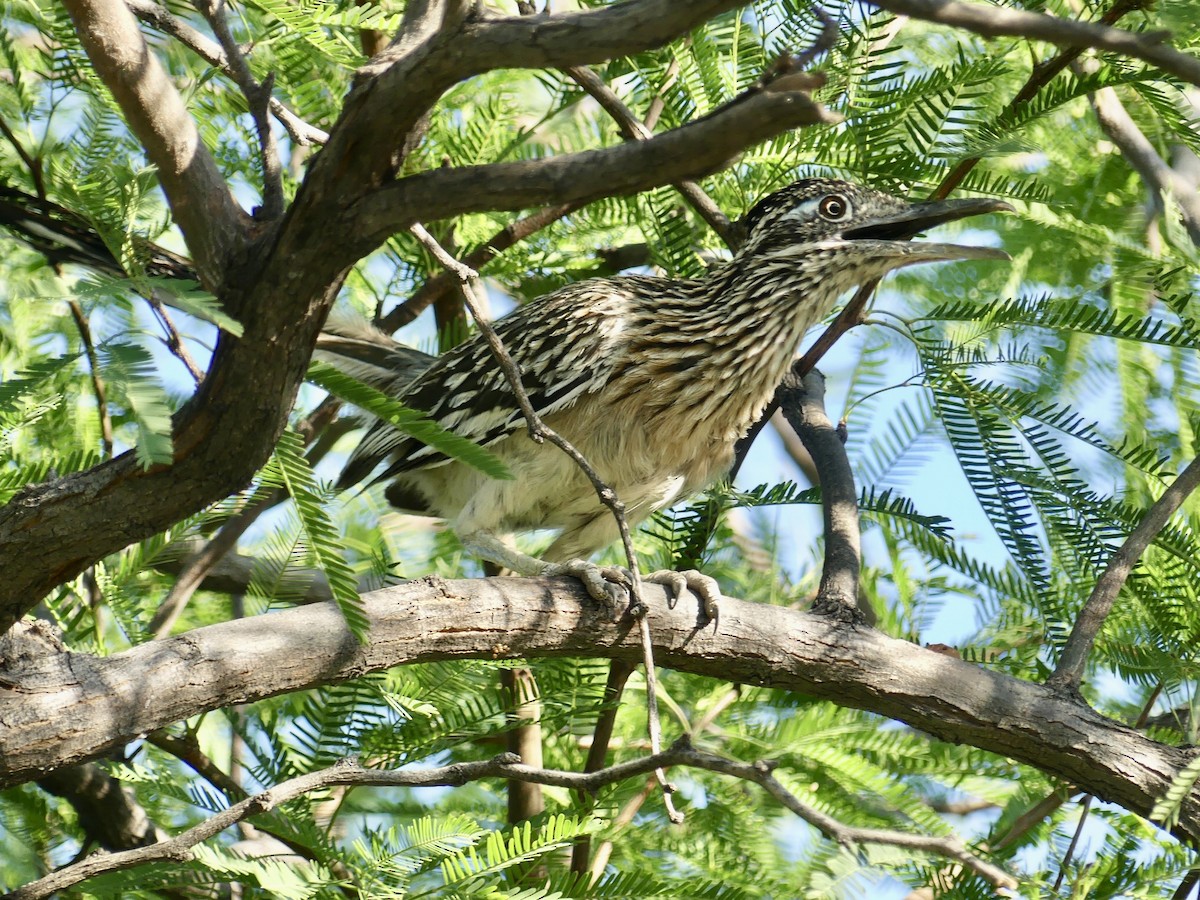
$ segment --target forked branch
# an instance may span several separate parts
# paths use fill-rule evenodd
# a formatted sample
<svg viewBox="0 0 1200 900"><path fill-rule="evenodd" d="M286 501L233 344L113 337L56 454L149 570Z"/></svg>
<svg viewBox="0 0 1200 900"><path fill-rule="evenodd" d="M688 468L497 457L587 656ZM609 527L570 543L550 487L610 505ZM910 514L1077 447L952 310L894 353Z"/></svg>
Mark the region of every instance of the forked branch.
<svg viewBox="0 0 1200 900"><path fill-rule="evenodd" d="M863 844L889 845L954 859L998 887L1013 888L1018 884L1010 874L973 854L958 839L848 826L802 801L774 776L775 763L764 760L749 765L695 749L682 739L666 751L590 773L538 768L523 764L518 756L509 752L484 761L459 763L428 769L402 770L369 769L346 759L326 769L299 776L239 802L173 838L132 850L88 857L7 894L9 900L39 900L102 873L125 870L157 861L184 861L191 858L191 848L235 824L278 807L302 795L333 786L425 787L458 786L492 777L593 792L627 779L672 766L684 766L710 771L758 784L782 805L832 839L847 847Z"/></svg>
<svg viewBox="0 0 1200 900"><path fill-rule="evenodd" d="M139 31L135 17L121 0L66 0L65 4L96 73L111 92L155 167L175 220L184 234L203 284L214 292L223 284L232 256L246 241L246 219L203 141L175 86Z"/></svg>

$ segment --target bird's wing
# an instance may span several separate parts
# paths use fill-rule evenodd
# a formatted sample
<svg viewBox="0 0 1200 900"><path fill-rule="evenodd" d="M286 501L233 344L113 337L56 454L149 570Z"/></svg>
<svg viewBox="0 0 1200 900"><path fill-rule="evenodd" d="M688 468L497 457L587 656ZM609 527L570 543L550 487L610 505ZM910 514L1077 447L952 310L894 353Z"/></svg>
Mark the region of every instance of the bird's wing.
<svg viewBox="0 0 1200 900"><path fill-rule="evenodd" d="M524 306L495 323L497 334L522 372L522 383L535 411L542 417L570 406L583 396L602 387L622 355L622 332L636 297L652 292L662 279L638 276L587 281L569 285ZM442 355L397 398L411 408L424 412L441 426L485 446L526 425L506 379L484 338L479 334ZM448 457L385 423L376 423L364 436L344 470L342 484L352 484L364 478L386 459L390 464L374 481L444 462Z"/></svg>
<svg viewBox="0 0 1200 900"><path fill-rule="evenodd" d="M437 361L437 357L427 354L398 342L363 319L346 315L332 315L316 341L314 358L328 362L344 373L390 396L399 396L423 373Z"/></svg>

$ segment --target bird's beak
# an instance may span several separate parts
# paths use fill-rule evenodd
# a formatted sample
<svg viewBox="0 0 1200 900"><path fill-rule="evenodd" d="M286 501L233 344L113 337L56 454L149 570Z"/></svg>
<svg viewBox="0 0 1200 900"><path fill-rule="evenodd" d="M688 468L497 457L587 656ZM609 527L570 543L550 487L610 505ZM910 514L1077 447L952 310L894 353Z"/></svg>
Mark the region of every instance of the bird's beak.
<svg viewBox="0 0 1200 900"><path fill-rule="evenodd" d="M906 243L917 234L945 223L972 216L996 212L1011 212L1016 210L1008 202L989 198L964 198L951 200L916 202L899 212L881 216L857 225L843 232L842 237L847 240L868 240L896 242L894 249L898 257L904 259L904 264L948 260L985 259L1007 260L1012 258L1000 249L951 244L922 242Z"/></svg>

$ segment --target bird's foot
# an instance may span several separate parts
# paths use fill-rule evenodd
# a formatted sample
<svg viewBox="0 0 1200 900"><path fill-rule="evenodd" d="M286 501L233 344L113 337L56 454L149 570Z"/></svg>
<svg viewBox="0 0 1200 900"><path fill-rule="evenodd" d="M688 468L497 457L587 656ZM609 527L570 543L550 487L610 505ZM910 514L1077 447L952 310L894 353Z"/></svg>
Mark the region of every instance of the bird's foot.
<svg viewBox="0 0 1200 900"><path fill-rule="evenodd" d="M629 588L632 582L629 572L621 566L600 566L583 559L574 559L559 563L550 563L542 574L551 576L568 575L575 577L582 581L590 596L603 605L615 622L629 598Z"/></svg>
<svg viewBox="0 0 1200 900"><path fill-rule="evenodd" d="M643 576L643 581L667 586L672 595L669 604L672 609L685 590L689 590L700 598L702 610L709 621L715 621L718 616L719 605L722 595L719 585L715 579L697 570L690 569L681 571L667 570L659 570Z"/></svg>

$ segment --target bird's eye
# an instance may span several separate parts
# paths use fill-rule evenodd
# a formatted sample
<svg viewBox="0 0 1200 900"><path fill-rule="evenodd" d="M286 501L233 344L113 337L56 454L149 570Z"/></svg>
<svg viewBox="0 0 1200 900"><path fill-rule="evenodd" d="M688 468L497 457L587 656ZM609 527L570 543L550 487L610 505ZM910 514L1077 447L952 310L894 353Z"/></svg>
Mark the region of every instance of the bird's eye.
<svg viewBox="0 0 1200 900"><path fill-rule="evenodd" d="M820 215L830 221L841 221L849 216L851 209L849 201L845 197L838 195L828 195L821 199L818 208Z"/></svg>

